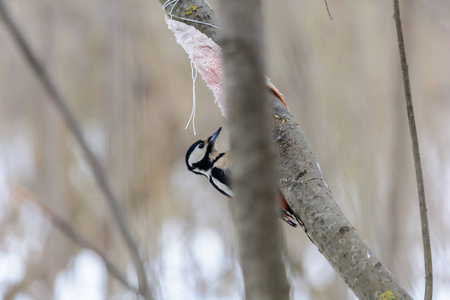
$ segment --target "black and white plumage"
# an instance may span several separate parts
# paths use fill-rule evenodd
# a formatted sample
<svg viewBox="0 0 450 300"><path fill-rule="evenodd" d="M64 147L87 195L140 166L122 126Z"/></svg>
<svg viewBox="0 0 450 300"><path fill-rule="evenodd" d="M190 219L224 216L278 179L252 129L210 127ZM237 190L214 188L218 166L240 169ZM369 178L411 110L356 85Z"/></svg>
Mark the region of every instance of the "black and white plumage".
<svg viewBox="0 0 450 300"><path fill-rule="evenodd" d="M229 153L227 152L219 153L215 148L215 143L220 133L222 128L217 129L211 136L206 139L202 139L197 141L189 148L186 154L186 164L189 170L196 174L206 176L214 187L220 192L229 198L233 198L233 194L229 178Z"/></svg>
<svg viewBox="0 0 450 300"><path fill-rule="evenodd" d="M187 151L186 156L186 164L188 169L193 173L207 177L212 185L220 192L229 198L233 198L233 194L230 181L230 159L229 152L218 152L215 147L215 143L222 129L221 127L210 136L209 138L196 141ZM310 238L303 223L299 218L295 216L292 210L287 203L280 192L279 206L280 204L280 216L285 222L294 227L301 227L307 234L310 239Z"/></svg>

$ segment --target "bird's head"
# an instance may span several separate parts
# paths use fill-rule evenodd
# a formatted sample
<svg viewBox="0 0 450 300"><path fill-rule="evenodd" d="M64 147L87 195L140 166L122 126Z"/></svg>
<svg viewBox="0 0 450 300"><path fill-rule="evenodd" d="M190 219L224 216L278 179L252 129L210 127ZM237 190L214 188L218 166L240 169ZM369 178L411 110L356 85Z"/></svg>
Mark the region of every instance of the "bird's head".
<svg viewBox="0 0 450 300"><path fill-rule="evenodd" d="M213 163L214 159L217 154L217 150L215 148L215 143L220 133L222 128L220 126L209 138L199 140L194 143L190 147L187 151L186 156L186 164L189 170L197 174L202 175L208 176Z"/></svg>

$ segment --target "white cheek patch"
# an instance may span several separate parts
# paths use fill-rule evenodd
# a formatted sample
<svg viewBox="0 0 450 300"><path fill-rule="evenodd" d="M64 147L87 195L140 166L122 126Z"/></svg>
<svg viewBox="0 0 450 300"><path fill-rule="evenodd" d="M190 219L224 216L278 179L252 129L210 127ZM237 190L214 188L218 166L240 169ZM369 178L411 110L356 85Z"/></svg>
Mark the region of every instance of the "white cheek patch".
<svg viewBox="0 0 450 300"><path fill-rule="evenodd" d="M195 149L191 154L188 161L190 166L194 166L192 165L198 162L203 158L205 154L205 150Z"/></svg>

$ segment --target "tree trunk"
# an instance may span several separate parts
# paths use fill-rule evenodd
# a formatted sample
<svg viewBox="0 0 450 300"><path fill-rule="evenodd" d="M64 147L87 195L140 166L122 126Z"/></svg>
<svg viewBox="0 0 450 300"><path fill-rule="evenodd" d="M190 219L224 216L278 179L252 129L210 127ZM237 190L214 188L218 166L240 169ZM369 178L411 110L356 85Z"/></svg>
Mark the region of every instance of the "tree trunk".
<svg viewBox="0 0 450 300"><path fill-rule="evenodd" d="M239 240L239 250L244 278L246 299L289 299L289 288L281 252L281 228L278 219L276 196L277 192L275 158L271 137L271 117L268 99L268 90L265 86L261 3L257 0L235 1L226 0L220 4L223 20L222 44L225 74L225 83L227 99L229 106L229 123L232 155L233 159L232 174L233 189L236 196L233 203L234 222Z"/></svg>

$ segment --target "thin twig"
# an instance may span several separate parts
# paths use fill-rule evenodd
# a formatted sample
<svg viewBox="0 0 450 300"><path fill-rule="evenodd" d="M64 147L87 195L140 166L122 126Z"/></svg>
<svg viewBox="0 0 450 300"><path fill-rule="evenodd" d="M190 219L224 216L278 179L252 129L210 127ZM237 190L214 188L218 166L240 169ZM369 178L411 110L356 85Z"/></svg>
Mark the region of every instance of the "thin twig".
<svg viewBox="0 0 450 300"><path fill-rule="evenodd" d="M398 0L393 0L394 4L394 16L396 24L397 33L403 79L406 103L408 120L409 124L416 173L416 177L419 200L424 253L425 273L425 300L432 300L433 283L432 264L432 259L430 238L425 195L423 178L418 139L415 121L410 84L409 75L402 29L399 4Z"/></svg>
<svg viewBox="0 0 450 300"><path fill-rule="evenodd" d="M330 12L328 5L327 0L324 0L326 7L326 9L331 20L333 20L333 19Z"/></svg>
<svg viewBox="0 0 450 300"><path fill-rule="evenodd" d="M65 220L57 215L42 201L37 197L22 187L16 187L11 189L14 198L18 200L29 200L38 205L42 212L46 214L49 218L54 226L58 228L62 232L69 238L76 243L82 247L94 251L103 261L106 267L108 272L127 288L134 292L139 294L139 290L135 287L130 284L127 280L121 273L117 267L96 247L92 244L86 239L77 232L70 223Z"/></svg>
<svg viewBox="0 0 450 300"><path fill-rule="evenodd" d="M78 122L68 107L65 100L48 74L31 49L28 43L11 17L3 1L4 0L0 0L0 16L9 31L24 57L50 97L48 99L52 101L67 124L84 153L98 185L105 197L111 209L117 224L129 250L138 274L140 292L148 299L152 299L148 286L148 283L142 259L139 254L137 245L126 224L125 217L121 208L118 200L112 190L108 180L99 161L85 141Z"/></svg>

